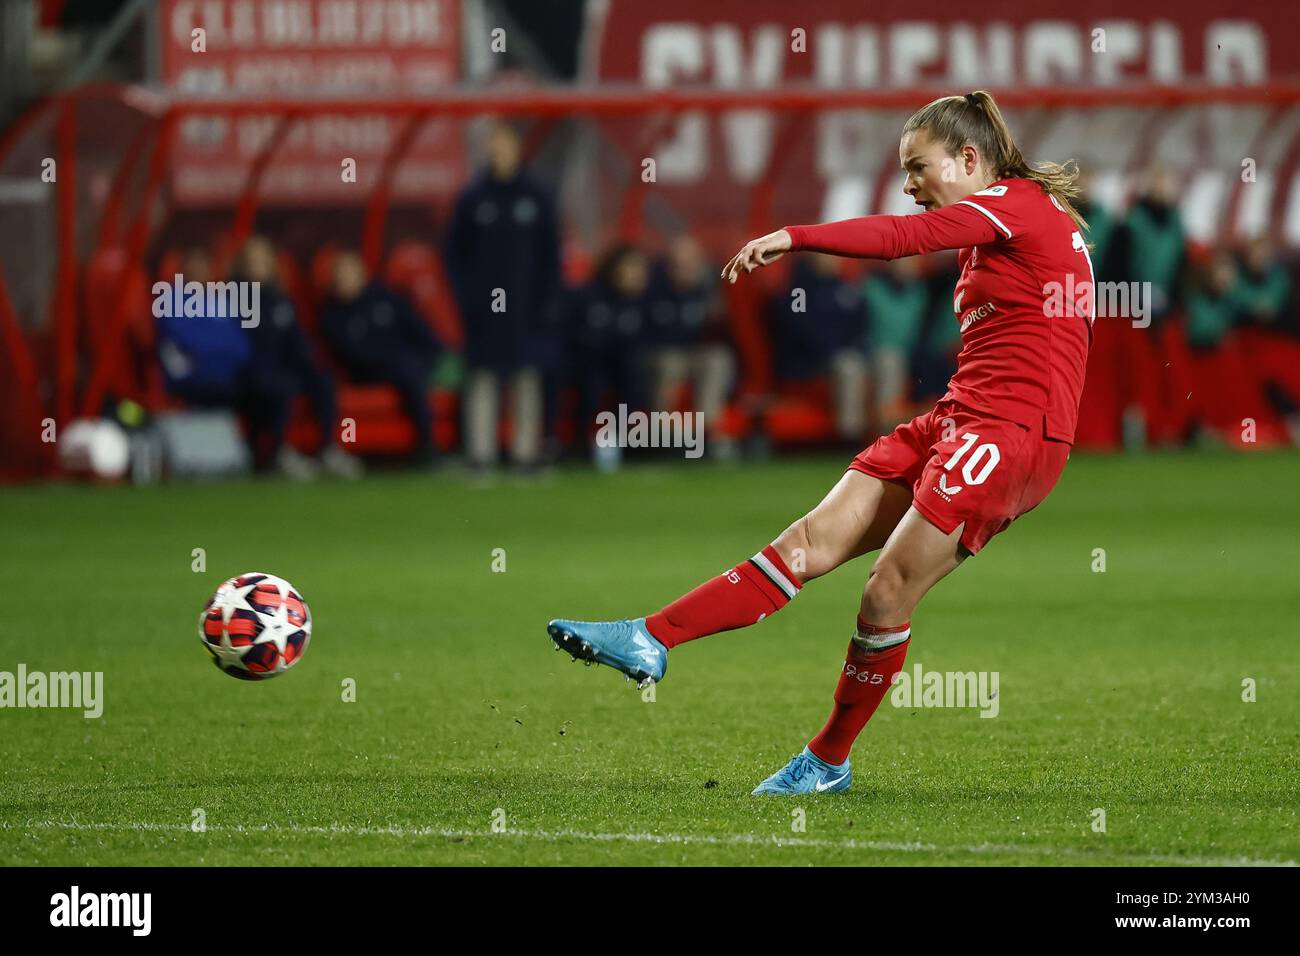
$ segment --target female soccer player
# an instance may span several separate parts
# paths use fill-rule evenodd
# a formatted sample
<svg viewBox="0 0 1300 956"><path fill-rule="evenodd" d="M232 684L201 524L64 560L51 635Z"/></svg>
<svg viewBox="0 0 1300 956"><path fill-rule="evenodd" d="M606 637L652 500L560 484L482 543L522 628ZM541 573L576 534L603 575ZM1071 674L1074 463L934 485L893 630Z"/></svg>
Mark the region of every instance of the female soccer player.
<svg viewBox="0 0 1300 956"><path fill-rule="evenodd" d="M751 625L784 607L807 582L860 555L880 549L866 584L829 719L803 751L754 790L755 795L843 791L851 784L849 750L901 669L910 642L912 612L931 587L1047 496L1062 473L1073 439L1094 315L1092 267L1083 235L1086 224L1072 206L1077 168L1052 164L1030 166L1021 154L991 94L981 91L932 101L907 120L899 146L905 190L926 212L910 216L873 216L825 224L783 228L745 244L722 272L729 281L802 249L863 258L891 259L957 248L961 270L952 301L963 344L948 391L935 408L876 441L854 459L823 501L755 555L646 618L609 622L551 621L547 631L557 646L582 659L615 667L640 685L663 679L669 649L700 637Z"/></svg>

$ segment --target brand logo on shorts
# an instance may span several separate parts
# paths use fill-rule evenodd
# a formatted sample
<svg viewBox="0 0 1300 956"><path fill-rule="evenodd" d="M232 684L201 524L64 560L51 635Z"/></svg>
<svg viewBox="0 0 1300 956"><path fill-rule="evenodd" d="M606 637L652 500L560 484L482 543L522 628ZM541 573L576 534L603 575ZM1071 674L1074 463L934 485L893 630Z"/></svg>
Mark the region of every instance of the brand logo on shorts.
<svg viewBox="0 0 1300 956"><path fill-rule="evenodd" d="M940 474L938 485L932 489L946 501L951 501L951 496L955 495L963 490L963 486L959 485L947 485L947 474Z"/></svg>

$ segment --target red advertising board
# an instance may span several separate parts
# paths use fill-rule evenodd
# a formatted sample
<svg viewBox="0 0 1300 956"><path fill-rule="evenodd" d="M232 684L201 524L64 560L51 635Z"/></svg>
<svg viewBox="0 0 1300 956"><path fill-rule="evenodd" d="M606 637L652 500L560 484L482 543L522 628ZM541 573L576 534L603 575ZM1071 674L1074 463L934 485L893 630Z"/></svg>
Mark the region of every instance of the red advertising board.
<svg viewBox="0 0 1300 956"><path fill-rule="evenodd" d="M460 69L460 8L456 0L161 0L159 19L164 83L179 92L206 96L345 95L433 95L457 81ZM380 116L309 115L294 122L264 175L260 189L266 203L362 202L390 146L401 134L404 120ZM192 204L224 202L240 194L250 165L276 128L276 117L249 116L238 119L198 118L183 122L173 154L173 185L177 202ZM464 180L463 147L458 124L434 119L424 124L391 185L397 198L426 198L444 195ZM356 182L345 181L343 160L356 160Z"/></svg>
<svg viewBox="0 0 1300 956"><path fill-rule="evenodd" d="M667 86L691 83L752 89L798 82L866 88L950 86L956 88L1070 85L1089 86L1139 82L1176 84L1194 79L1214 83L1262 83L1271 78L1300 76L1300 44L1295 43L1295 5L1257 0L1033 0L988 0L974 5L966 0L823 0L795 5L784 0L654 0L592 0L584 68L589 78ZM792 42L796 29L803 32L802 50Z"/></svg>
<svg viewBox="0 0 1300 956"><path fill-rule="evenodd" d="M1132 86L1255 86L1300 77L1300 43L1295 43L1295 5L1254 0L1000 0L818 0L807 4L780 0L591 0L582 54L582 73L589 82L640 84L656 89L703 87L753 92L792 86L871 90L922 89L954 93L983 88L999 93L1018 88L1090 89ZM753 107L710 115L686 110L643 149L657 161L655 197L701 224L732 221L770 169L780 167L765 224L914 209L902 192L897 159L898 136L905 118L924 100L895 109L878 111L828 110L809 115ZM1102 201L1119 206L1139 171L1159 160L1181 171L1189 187L1199 172L1226 170L1235 178L1247 143L1258 142L1268 109L1188 109L1173 123L1176 110L1063 108L1008 110L1009 119L1032 160L1075 158L1098 175L1093 185ZM1210 214L1198 219L1202 232L1212 232L1227 191L1220 176ZM636 142L633 124L614 119L604 123L612 138Z"/></svg>

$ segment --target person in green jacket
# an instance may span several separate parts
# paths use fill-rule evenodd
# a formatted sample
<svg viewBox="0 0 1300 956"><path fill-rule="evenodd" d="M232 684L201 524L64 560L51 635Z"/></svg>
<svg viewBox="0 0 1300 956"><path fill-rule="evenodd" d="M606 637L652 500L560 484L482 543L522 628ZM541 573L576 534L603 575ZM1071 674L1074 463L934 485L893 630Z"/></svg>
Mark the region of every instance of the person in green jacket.
<svg viewBox="0 0 1300 956"><path fill-rule="evenodd" d="M1187 343L1194 351L1205 352L1220 348L1225 337L1235 324L1241 300L1236 264L1228 250L1219 249L1213 256L1202 283L1198 283L1188 298L1185 332Z"/></svg>
<svg viewBox="0 0 1300 956"><path fill-rule="evenodd" d="M1114 245L1113 241L1117 226L1116 218L1095 198L1092 173L1083 168L1078 181L1081 191L1080 197L1072 202L1076 210L1088 224L1087 241L1090 247L1090 255L1097 282L1107 281L1111 268L1110 258Z"/></svg>
<svg viewBox="0 0 1300 956"><path fill-rule="evenodd" d="M1266 237L1260 236L1249 242L1243 252L1239 279L1235 291L1239 309L1240 335L1247 363L1258 387L1284 426L1292 444L1300 446L1300 305L1293 297L1295 290L1290 271L1279 258L1275 245Z"/></svg>
<svg viewBox="0 0 1300 956"><path fill-rule="evenodd" d="M1291 296L1291 281L1288 271L1277 255L1273 244L1267 237L1257 237L1248 244L1242 257L1242 267L1234 292L1241 311L1242 323L1259 328L1283 330L1283 326L1290 324L1294 333L1295 315L1286 308Z"/></svg>
<svg viewBox="0 0 1300 956"><path fill-rule="evenodd" d="M1116 278L1149 285L1151 316L1155 325L1178 306L1186 270L1186 236L1177 202L1177 184L1168 170L1158 169L1151 172L1146 188L1124 217L1123 227L1115 237Z"/></svg>
<svg viewBox="0 0 1300 956"><path fill-rule="evenodd" d="M868 320L868 354L872 356L876 383L873 421L877 431L888 431L909 417L908 401L910 396L910 365L925 319L929 297L925 283L921 280L919 262L915 256L892 261L884 268L871 274L864 282L864 296Z"/></svg>

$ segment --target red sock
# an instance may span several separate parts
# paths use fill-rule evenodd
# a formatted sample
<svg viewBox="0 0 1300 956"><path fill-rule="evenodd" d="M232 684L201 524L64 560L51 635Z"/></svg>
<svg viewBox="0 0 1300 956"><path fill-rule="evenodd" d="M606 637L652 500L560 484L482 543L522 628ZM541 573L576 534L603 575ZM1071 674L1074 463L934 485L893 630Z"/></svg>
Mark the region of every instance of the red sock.
<svg viewBox="0 0 1300 956"><path fill-rule="evenodd" d="M704 583L646 619L646 626L652 635L668 648L705 636L754 624L783 607L796 595L802 585L770 544L753 557L727 572Z"/></svg>
<svg viewBox="0 0 1300 956"><path fill-rule="evenodd" d="M878 627L870 624L858 617L858 633L850 642L844 667L836 687L832 712L823 729L809 744L809 749L822 760L837 766L847 760L853 744L891 686L894 675L901 670L910 640L910 622L896 627Z"/></svg>

